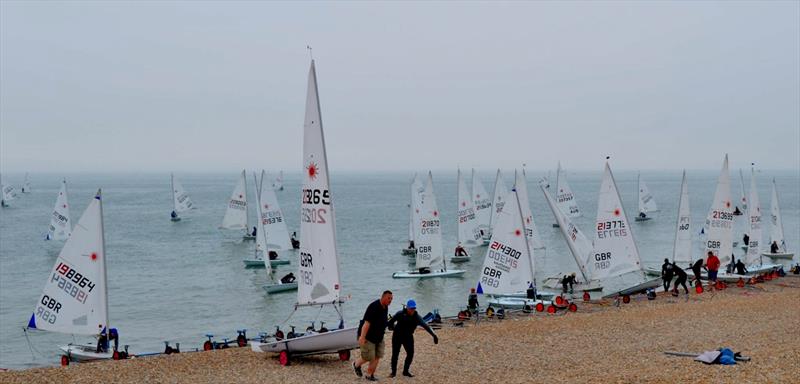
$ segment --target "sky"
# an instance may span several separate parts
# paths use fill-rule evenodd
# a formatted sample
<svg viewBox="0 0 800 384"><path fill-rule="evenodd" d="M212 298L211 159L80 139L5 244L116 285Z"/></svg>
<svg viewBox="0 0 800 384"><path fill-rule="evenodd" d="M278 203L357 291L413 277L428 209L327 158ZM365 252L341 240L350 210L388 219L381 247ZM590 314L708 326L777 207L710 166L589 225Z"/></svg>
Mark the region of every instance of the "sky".
<svg viewBox="0 0 800 384"><path fill-rule="evenodd" d="M719 169L725 152L730 154L732 169L755 162L763 169L800 169L800 1L761 2L349 2L39 2L0 1L0 172L224 172L247 168L300 170L303 120L310 44L316 64L330 170L335 171L451 170L461 167L554 169L558 161L571 170L602 170L604 156L611 155L616 169Z"/></svg>

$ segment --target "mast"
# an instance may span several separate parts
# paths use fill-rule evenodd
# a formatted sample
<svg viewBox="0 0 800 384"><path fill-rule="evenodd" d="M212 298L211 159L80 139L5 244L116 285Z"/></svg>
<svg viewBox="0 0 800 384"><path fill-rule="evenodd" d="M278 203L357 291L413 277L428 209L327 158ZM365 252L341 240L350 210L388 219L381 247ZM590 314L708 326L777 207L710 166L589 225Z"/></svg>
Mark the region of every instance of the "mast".
<svg viewBox="0 0 800 384"><path fill-rule="evenodd" d="M525 224L525 218L522 211L522 207L518 192L515 185L514 194L518 204L518 210L521 223L522 224L523 234L525 237L525 245L528 255L529 260L530 278L531 279L529 283L535 287L536 286L535 282L534 263L534 256L527 237L528 230ZM516 169L515 171L515 181L516 179Z"/></svg>
<svg viewBox="0 0 800 384"><path fill-rule="evenodd" d="M174 182L174 173L171 173L171 192L173 204L173 210L176 214L177 216L177 211L175 191Z"/></svg>
<svg viewBox="0 0 800 384"><path fill-rule="evenodd" d="M99 201L100 218L101 242L101 253L103 258L102 263L102 274L105 292L104 296L105 314L105 323L107 339L110 339L110 326L108 313L109 311L108 299L107 266L105 239L105 235L103 215L103 207L101 193L101 189L98 189L97 194L95 198Z"/></svg>

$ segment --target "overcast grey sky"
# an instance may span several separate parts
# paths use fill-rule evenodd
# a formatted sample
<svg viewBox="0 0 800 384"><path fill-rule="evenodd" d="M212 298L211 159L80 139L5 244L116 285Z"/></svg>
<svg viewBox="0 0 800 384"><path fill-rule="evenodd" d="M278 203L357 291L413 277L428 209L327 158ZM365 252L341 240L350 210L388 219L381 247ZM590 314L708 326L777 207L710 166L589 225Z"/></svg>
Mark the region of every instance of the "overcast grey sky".
<svg viewBox="0 0 800 384"><path fill-rule="evenodd" d="M0 164L1 171L234 171L242 167L299 170L305 94L309 59L306 44L314 47L329 161L333 170L384 170L518 167L524 161L530 169L554 168L558 159L570 170L601 170L604 155L611 154L618 169L719 169L724 152L730 153L733 169L756 161L761 168L800 169L800 2L656 2L410 3L142 2L3 2L0 6Z"/></svg>

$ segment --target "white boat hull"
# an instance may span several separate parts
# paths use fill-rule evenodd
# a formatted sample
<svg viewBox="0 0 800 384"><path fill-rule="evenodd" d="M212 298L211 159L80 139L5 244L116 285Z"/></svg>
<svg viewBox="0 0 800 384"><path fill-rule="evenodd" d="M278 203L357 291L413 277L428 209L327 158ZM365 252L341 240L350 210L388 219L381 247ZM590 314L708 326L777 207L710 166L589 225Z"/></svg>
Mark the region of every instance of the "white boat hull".
<svg viewBox="0 0 800 384"><path fill-rule="evenodd" d="M791 253L776 253L762 252L762 255L768 257L772 259L787 259L791 260L795 254Z"/></svg>
<svg viewBox="0 0 800 384"><path fill-rule="evenodd" d="M545 306L551 305L553 303L550 301L529 299L525 298L513 297L497 297L489 300L488 303L490 306L503 308L516 309L523 309L527 305L532 308L541 303Z"/></svg>
<svg viewBox="0 0 800 384"><path fill-rule="evenodd" d="M344 350L351 350L359 347L357 336L357 327L352 327L339 330L332 330L328 332L311 334L289 339L267 343L264 343L252 341L250 344L253 351L258 352L270 352L277 353L285 351L294 356L328 353L333 353Z"/></svg>
<svg viewBox="0 0 800 384"><path fill-rule="evenodd" d="M606 298L618 296L632 295L633 294L639 293L651 288L655 288L662 285L663 282L661 278L656 278L644 282L640 284L630 287L620 291L604 295L603 297Z"/></svg>
<svg viewBox="0 0 800 384"><path fill-rule="evenodd" d="M58 347L68 356L71 361L82 362L101 360L109 360L113 358L113 351L96 353L96 345L85 345L70 344Z"/></svg>
<svg viewBox="0 0 800 384"><path fill-rule="evenodd" d="M181 221L181 218L179 217L173 217L175 218L171 218L172 223L173 222L176 222Z"/></svg>
<svg viewBox="0 0 800 384"><path fill-rule="evenodd" d="M466 262L470 260L470 256L454 256L449 260L454 263L461 263Z"/></svg>
<svg viewBox="0 0 800 384"><path fill-rule="evenodd" d="M651 217L647 217L643 218L641 217L637 217L636 216L635 221L638 222L648 221L652 219Z"/></svg>
<svg viewBox="0 0 800 384"><path fill-rule="evenodd" d="M263 288L266 292L271 294L274 293L284 292L296 290L298 289L298 282L293 282L291 283L285 283L269 284L263 285Z"/></svg>
<svg viewBox="0 0 800 384"><path fill-rule="evenodd" d="M416 271L405 271L397 272L393 273L392 278L422 278L445 277L458 277L464 274L466 272L463 270L456 270L436 271L432 271L428 273L420 273Z"/></svg>
<svg viewBox="0 0 800 384"><path fill-rule="evenodd" d="M573 291L585 291L589 292L596 291L601 291L603 288L602 284L598 281L591 281L587 283L579 283L573 285ZM547 288L557 290L562 290L562 286L561 281L563 277L558 276L546 278L542 285Z"/></svg>
<svg viewBox="0 0 800 384"><path fill-rule="evenodd" d="M252 268L265 268L264 261L261 259L245 259L243 260L245 267ZM290 260L280 259L276 259L274 260L270 260L270 265L273 267L280 265L290 264Z"/></svg>

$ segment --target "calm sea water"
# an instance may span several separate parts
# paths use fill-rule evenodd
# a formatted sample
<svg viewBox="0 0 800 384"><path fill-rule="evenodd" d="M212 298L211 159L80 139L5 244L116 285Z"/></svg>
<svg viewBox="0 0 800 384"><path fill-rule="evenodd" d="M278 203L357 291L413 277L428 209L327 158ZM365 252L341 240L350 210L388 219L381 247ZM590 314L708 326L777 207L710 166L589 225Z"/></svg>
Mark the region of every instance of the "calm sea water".
<svg viewBox="0 0 800 384"><path fill-rule="evenodd" d="M254 243L241 241L241 234L218 230L227 201L239 173L223 174L176 174L199 209L189 212L180 223L170 222L171 199L168 174L67 174L72 218L76 222L98 187L103 187L108 263L110 323L121 331L121 344L129 344L133 353L163 351L163 341L180 342L182 349L199 348L207 332L235 339L236 329L247 328L250 335L292 325L304 330L314 319L335 326L337 317L331 309L300 309L289 319L296 297L294 292L269 296L261 289L267 280L263 269L245 269L241 260L253 253ZM398 310L405 299L415 298L424 314L435 308L450 315L465 305L469 287L474 287L486 248L473 250L473 260L459 267L468 270L463 278L416 280L392 280L391 272L408 269L410 258L399 255L407 240L409 186L410 174L359 174L334 172L331 177L336 216L343 292L351 298L344 306L345 321L354 325L367 304L388 288L396 293L391 310ZM31 174L32 193L23 195L0 211L0 368L18 368L58 364L58 344L89 341L86 337L37 332L29 333L30 347L23 331L63 242L43 241L62 175ZM671 255L680 179L680 171L642 173L661 210L650 222L631 224L645 264L658 265L660 260ZM543 173L529 172L528 185L533 216L548 249L543 258L537 258L537 279L576 268L559 231L550 225L555 221L536 183ZM791 250L800 251L800 178L797 171L765 172L758 173L760 198L765 211L769 206L771 177L777 178L787 241ZM448 259L456 242L456 172L433 174L438 202L442 214L445 248ZM594 220L601 167L594 173L569 173L569 180L584 216L576 222L588 234ZM718 172L697 172L688 173L694 227L699 230L711 204ZM286 173L285 190L277 194L291 232L299 229L299 174ZM615 174L629 218L637 213L635 172L622 172ZM286 253L293 265L278 267L280 275L296 270L296 252ZM494 172L480 173L486 189L492 192ZM19 186L23 175L3 174L3 180ZM739 199L738 172L732 172L734 201ZM506 171L507 187L511 188L512 171Z"/></svg>

